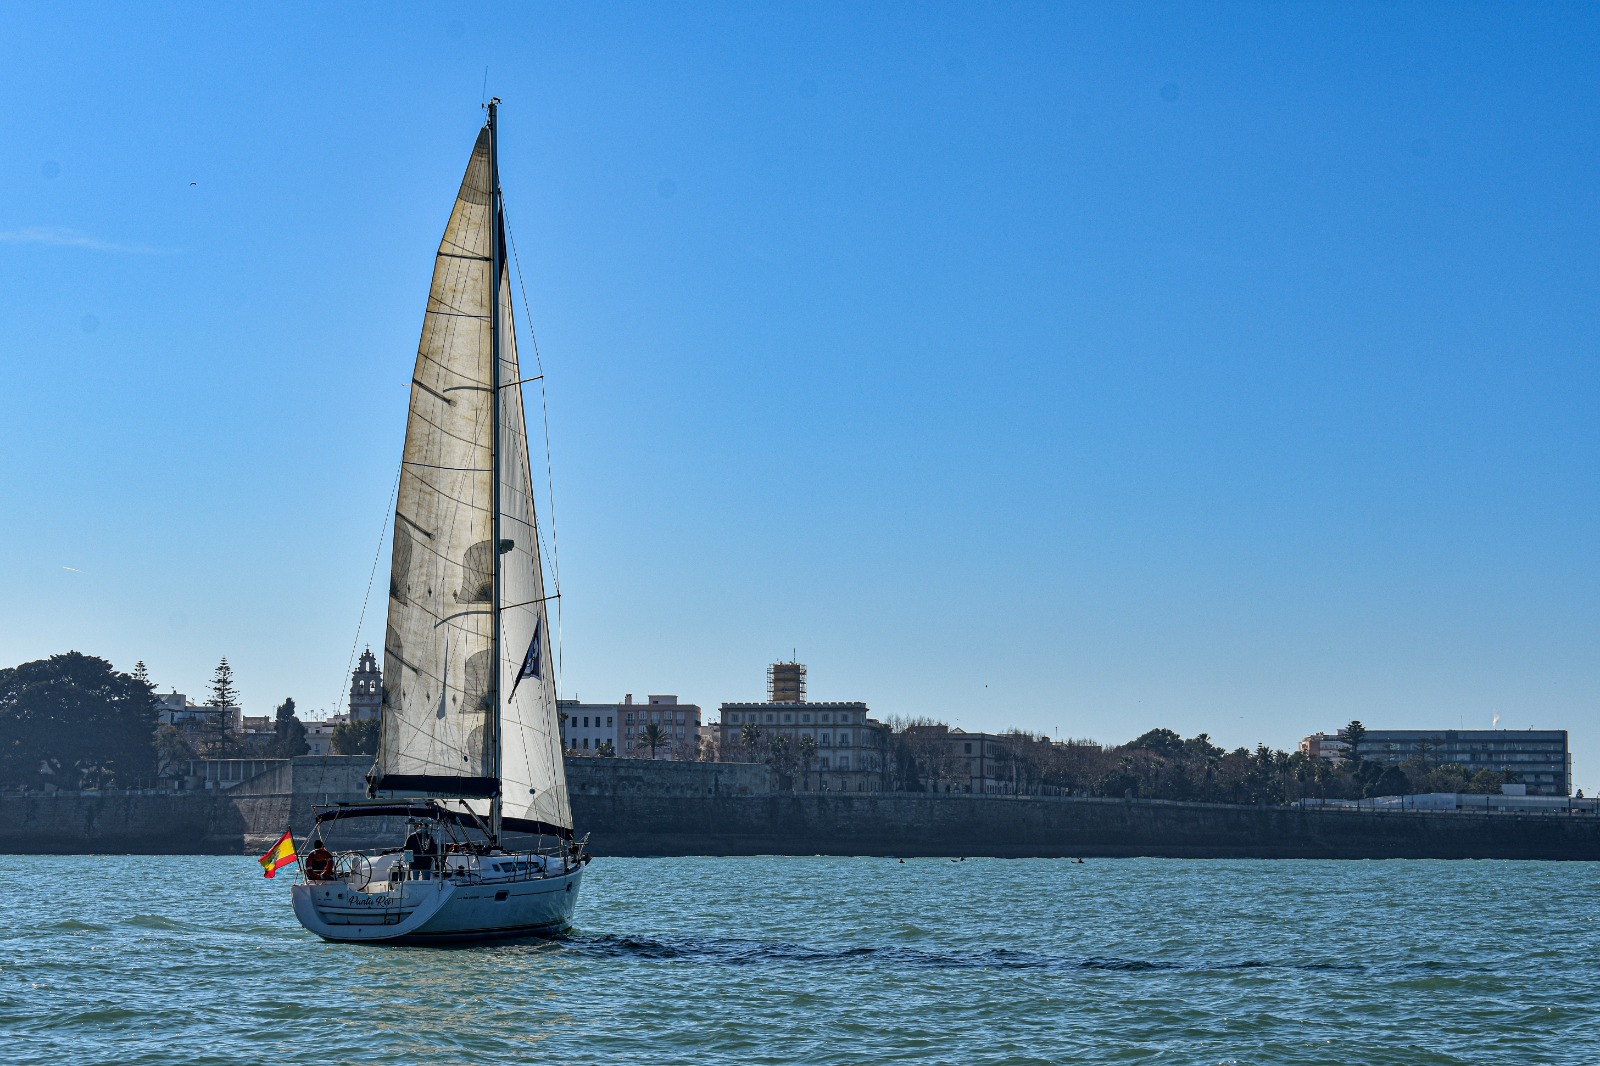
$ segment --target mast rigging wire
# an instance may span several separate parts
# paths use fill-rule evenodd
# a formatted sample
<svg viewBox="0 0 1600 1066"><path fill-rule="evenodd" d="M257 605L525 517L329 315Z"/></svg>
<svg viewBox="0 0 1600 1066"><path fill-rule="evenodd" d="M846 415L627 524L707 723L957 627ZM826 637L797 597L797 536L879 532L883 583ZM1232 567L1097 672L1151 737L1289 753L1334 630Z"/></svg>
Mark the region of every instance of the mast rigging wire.
<svg viewBox="0 0 1600 1066"><path fill-rule="evenodd" d="M540 387L547 479L547 497L549 501L550 549L551 568L555 591L557 626L556 669L558 695L560 690L560 680L564 672L564 630L560 595L561 589L553 491L553 465L551 455L547 396L545 384L545 371L531 319L531 310L526 293L525 282L502 189L500 193L501 211L517 274L517 280L524 307L524 319L539 372L536 378ZM536 526L540 533L542 538L542 526Z"/></svg>
<svg viewBox="0 0 1600 1066"><path fill-rule="evenodd" d="M353 669L357 647L360 643L362 631L377 567L389 527L389 517L393 511L399 485L405 464L403 458L398 467L388 502L385 508L378 542L368 580L361 610L345 673L342 680L336 703L334 714L341 713L344 701L346 688Z"/></svg>

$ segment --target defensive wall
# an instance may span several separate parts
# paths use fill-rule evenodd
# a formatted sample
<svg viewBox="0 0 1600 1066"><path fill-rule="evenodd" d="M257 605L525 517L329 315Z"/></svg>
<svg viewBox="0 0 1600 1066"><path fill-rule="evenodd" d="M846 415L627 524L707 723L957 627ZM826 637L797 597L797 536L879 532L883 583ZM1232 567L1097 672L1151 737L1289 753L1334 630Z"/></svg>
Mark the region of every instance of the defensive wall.
<svg viewBox="0 0 1600 1066"><path fill-rule="evenodd" d="M1495 858L1600 860L1600 819L1593 815L1423 811L1313 810L1109 799L1004 797L909 793L789 793L772 791L766 768L756 765L580 758L567 761L575 823L599 856L783 854L1002 856L1141 856L1295 858ZM44 853L257 854L289 825L305 840L316 805L362 798L365 758L305 757L285 761L230 791L0 794L0 853ZM398 826L341 822L334 846L362 846L379 838L397 839Z"/></svg>

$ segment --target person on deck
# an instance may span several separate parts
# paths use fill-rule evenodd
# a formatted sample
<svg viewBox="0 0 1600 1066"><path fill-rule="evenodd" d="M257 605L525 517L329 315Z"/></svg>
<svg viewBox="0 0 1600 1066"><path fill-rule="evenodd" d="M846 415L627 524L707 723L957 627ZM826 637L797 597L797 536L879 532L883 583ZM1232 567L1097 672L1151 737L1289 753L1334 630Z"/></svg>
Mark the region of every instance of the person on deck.
<svg viewBox="0 0 1600 1066"><path fill-rule="evenodd" d="M308 880L315 881L335 880L335 861L333 856L326 848L320 838L314 838L313 849L306 857L304 867Z"/></svg>
<svg viewBox="0 0 1600 1066"><path fill-rule="evenodd" d="M431 833L419 829L412 832L405 841L405 849L413 853L413 868L419 870L431 870L433 865L433 857L437 850L437 844Z"/></svg>

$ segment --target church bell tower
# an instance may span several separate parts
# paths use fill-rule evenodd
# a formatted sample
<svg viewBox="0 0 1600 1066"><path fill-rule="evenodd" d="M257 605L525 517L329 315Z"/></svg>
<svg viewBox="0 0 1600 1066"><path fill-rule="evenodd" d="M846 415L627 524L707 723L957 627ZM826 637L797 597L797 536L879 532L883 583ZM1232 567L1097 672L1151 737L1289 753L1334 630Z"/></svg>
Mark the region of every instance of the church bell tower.
<svg viewBox="0 0 1600 1066"><path fill-rule="evenodd" d="M374 720L380 719L382 694L381 671L369 646L360 656L357 667L353 673L349 701L349 717L351 721Z"/></svg>

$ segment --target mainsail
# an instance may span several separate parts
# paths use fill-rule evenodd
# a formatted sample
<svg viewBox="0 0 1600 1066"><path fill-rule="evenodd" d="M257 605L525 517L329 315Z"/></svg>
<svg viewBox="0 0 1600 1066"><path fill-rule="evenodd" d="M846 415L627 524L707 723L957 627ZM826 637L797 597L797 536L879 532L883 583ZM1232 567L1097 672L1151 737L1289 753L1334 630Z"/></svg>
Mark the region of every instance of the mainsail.
<svg viewBox="0 0 1600 1066"><path fill-rule="evenodd" d="M477 139L437 255L415 367L394 525L380 745L372 776L372 790L461 798L477 813L492 816L497 804L507 829L571 835L571 821L560 748L553 669L503 234L491 107L490 120Z"/></svg>

